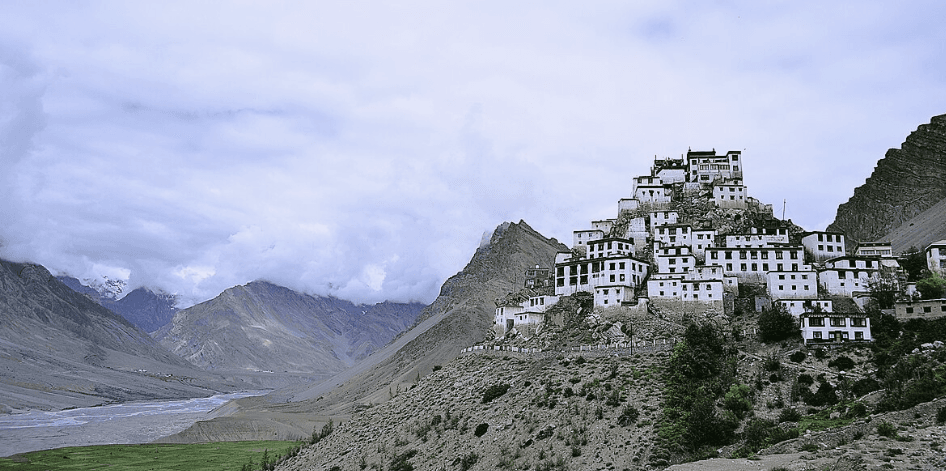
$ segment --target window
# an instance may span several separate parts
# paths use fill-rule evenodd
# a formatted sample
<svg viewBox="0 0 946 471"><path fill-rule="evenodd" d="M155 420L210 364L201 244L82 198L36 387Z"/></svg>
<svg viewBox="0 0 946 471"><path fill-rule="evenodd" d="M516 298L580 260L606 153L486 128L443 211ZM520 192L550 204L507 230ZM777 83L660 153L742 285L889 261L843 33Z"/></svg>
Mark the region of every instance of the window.
<svg viewBox="0 0 946 471"><path fill-rule="evenodd" d="M932 307L930 306L924 306L923 309L924 313L931 313L932 309Z"/></svg>
<svg viewBox="0 0 946 471"><path fill-rule="evenodd" d="M620 262L619 264L619 268L622 270L626 269L625 268L625 262Z"/></svg>
<svg viewBox="0 0 946 471"><path fill-rule="evenodd" d="M820 327L824 326L824 318L822 317L812 317L808 319L808 325L811 326L816 326Z"/></svg>
<svg viewBox="0 0 946 471"><path fill-rule="evenodd" d="M855 340L863 340L863 332L858 331L856 332L855 333Z"/></svg>
<svg viewBox="0 0 946 471"><path fill-rule="evenodd" d="M747 271L747 265L745 263L741 263L743 264L740 264L740 270L744 272Z"/></svg>
<svg viewBox="0 0 946 471"><path fill-rule="evenodd" d="M775 252L776 257L774 258L779 259L783 259L783 252L779 251Z"/></svg>
<svg viewBox="0 0 946 471"><path fill-rule="evenodd" d="M812 338L815 339L822 339L822 332L818 331L816 331L812 333Z"/></svg>
<svg viewBox="0 0 946 471"><path fill-rule="evenodd" d="M851 325L854 327L866 327L866 319L864 318L852 318L851 321Z"/></svg>
<svg viewBox="0 0 946 471"><path fill-rule="evenodd" d="M844 318L836 318L832 317L831 319L830 317L830 325L833 327L842 327L846 325L845 320Z"/></svg>
<svg viewBox="0 0 946 471"><path fill-rule="evenodd" d="M757 263L752 263L751 266L752 271L758 271L757 267Z"/></svg>
<svg viewBox="0 0 946 471"><path fill-rule="evenodd" d="M732 265L731 263L727 263L726 266L726 271L733 271Z"/></svg>

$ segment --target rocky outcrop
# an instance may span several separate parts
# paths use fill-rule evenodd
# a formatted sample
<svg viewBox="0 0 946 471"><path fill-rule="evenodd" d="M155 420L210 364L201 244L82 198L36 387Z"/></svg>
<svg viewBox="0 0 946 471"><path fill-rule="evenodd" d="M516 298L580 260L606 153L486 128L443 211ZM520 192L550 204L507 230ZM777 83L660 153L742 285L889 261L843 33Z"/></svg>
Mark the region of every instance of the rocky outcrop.
<svg viewBox="0 0 946 471"><path fill-rule="evenodd" d="M874 241L946 198L946 115L932 117L931 123L922 125L907 137L900 149L890 149L878 163L873 173L862 186L856 188L852 198L839 206L835 220L826 230L843 232L850 241Z"/></svg>

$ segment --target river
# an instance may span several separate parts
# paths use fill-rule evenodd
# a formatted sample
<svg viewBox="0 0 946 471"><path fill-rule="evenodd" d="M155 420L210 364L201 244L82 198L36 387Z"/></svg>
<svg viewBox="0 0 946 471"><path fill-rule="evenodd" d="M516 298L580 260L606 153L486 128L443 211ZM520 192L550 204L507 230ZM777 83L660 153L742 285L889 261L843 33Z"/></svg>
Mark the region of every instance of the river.
<svg viewBox="0 0 946 471"><path fill-rule="evenodd" d="M231 400L243 397L265 394L264 390L237 393L221 394L209 397L178 400L135 402L49 412L45 411L34 411L18 414L0 415L0 457L31 451L63 447L123 443L121 444L147 443L162 437L183 431L197 421L208 419L211 411Z"/></svg>

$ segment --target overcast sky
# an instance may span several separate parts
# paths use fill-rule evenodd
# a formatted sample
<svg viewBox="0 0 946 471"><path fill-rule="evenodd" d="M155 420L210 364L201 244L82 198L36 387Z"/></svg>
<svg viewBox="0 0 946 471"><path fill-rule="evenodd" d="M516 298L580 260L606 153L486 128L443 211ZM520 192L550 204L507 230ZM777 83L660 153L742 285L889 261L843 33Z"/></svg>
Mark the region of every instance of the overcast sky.
<svg viewBox="0 0 946 471"><path fill-rule="evenodd" d="M362 302L434 300L443 281L466 265L484 234L503 222L523 219L543 234L571 244L571 230L587 228L590 220L615 217L617 200L630 194L632 177L647 173L655 155L677 157L688 150L744 150L748 193L780 210L787 199L787 217L809 230L824 229L889 148L898 146L915 127L946 111L946 2L467 2L131 2L0 2L0 257L42 263L53 271L82 278L107 276L181 295L183 306L209 299L231 286L262 278L299 290Z"/></svg>

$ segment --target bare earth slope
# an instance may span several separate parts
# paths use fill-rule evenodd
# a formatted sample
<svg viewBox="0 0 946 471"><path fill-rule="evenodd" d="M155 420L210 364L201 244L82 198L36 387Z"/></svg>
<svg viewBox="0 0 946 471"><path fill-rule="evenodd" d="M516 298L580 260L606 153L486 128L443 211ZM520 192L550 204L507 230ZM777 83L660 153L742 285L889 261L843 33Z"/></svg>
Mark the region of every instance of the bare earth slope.
<svg viewBox="0 0 946 471"><path fill-rule="evenodd" d="M0 411L31 408L56 409L73 406L87 406L116 401L206 396L221 390L231 390L235 387L225 385L163 348L144 332L124 319L69 288L55 278L43 266L0 261Z"/></svg>
<svg viewBox="0 0 946 471"><path fill-rule="evenodd" d="M932 117L930 123L921 125L907 137L900 149L890 149L878 163L873 173L862 186L856 188L851 199L839 206L835 221L826 229L843 233L853 241L874 241L946 198L946 115Z"/></svg>
<svg viewBox="0 0 946 471"><path fill-rule="evenodd" d="M946 239L946 198L935 205L929 208L879 239L881 241L890 241L894 253L901 253L913 247L922 250L931 243Z"/></svg>
<svg viewBox="0 0 946 471"><path fill-rule="evenodd" d="M313 424L326 421L330 416L346 418L358 406L386 401L393 395L415 383L416 379L430 373L435 365L444 365L458 356L460 349L481 341L487 335L495 309L494 300L522 287L525 270L536 265L551 266L556 252L567 248L554 239L546 238L524 223L504 223L495 230L488 244L479 248L463 270L445 282L437 299L425 309L417 325L394 341L391 345L372 355L352 369L311 388L278 391L265 398L248 398L236 401L215 420L201 423L167 441L205 441L219 439L249 439L259 436L294 438L310 434ZM235 434L234 428L244 431Z"/></svg>

